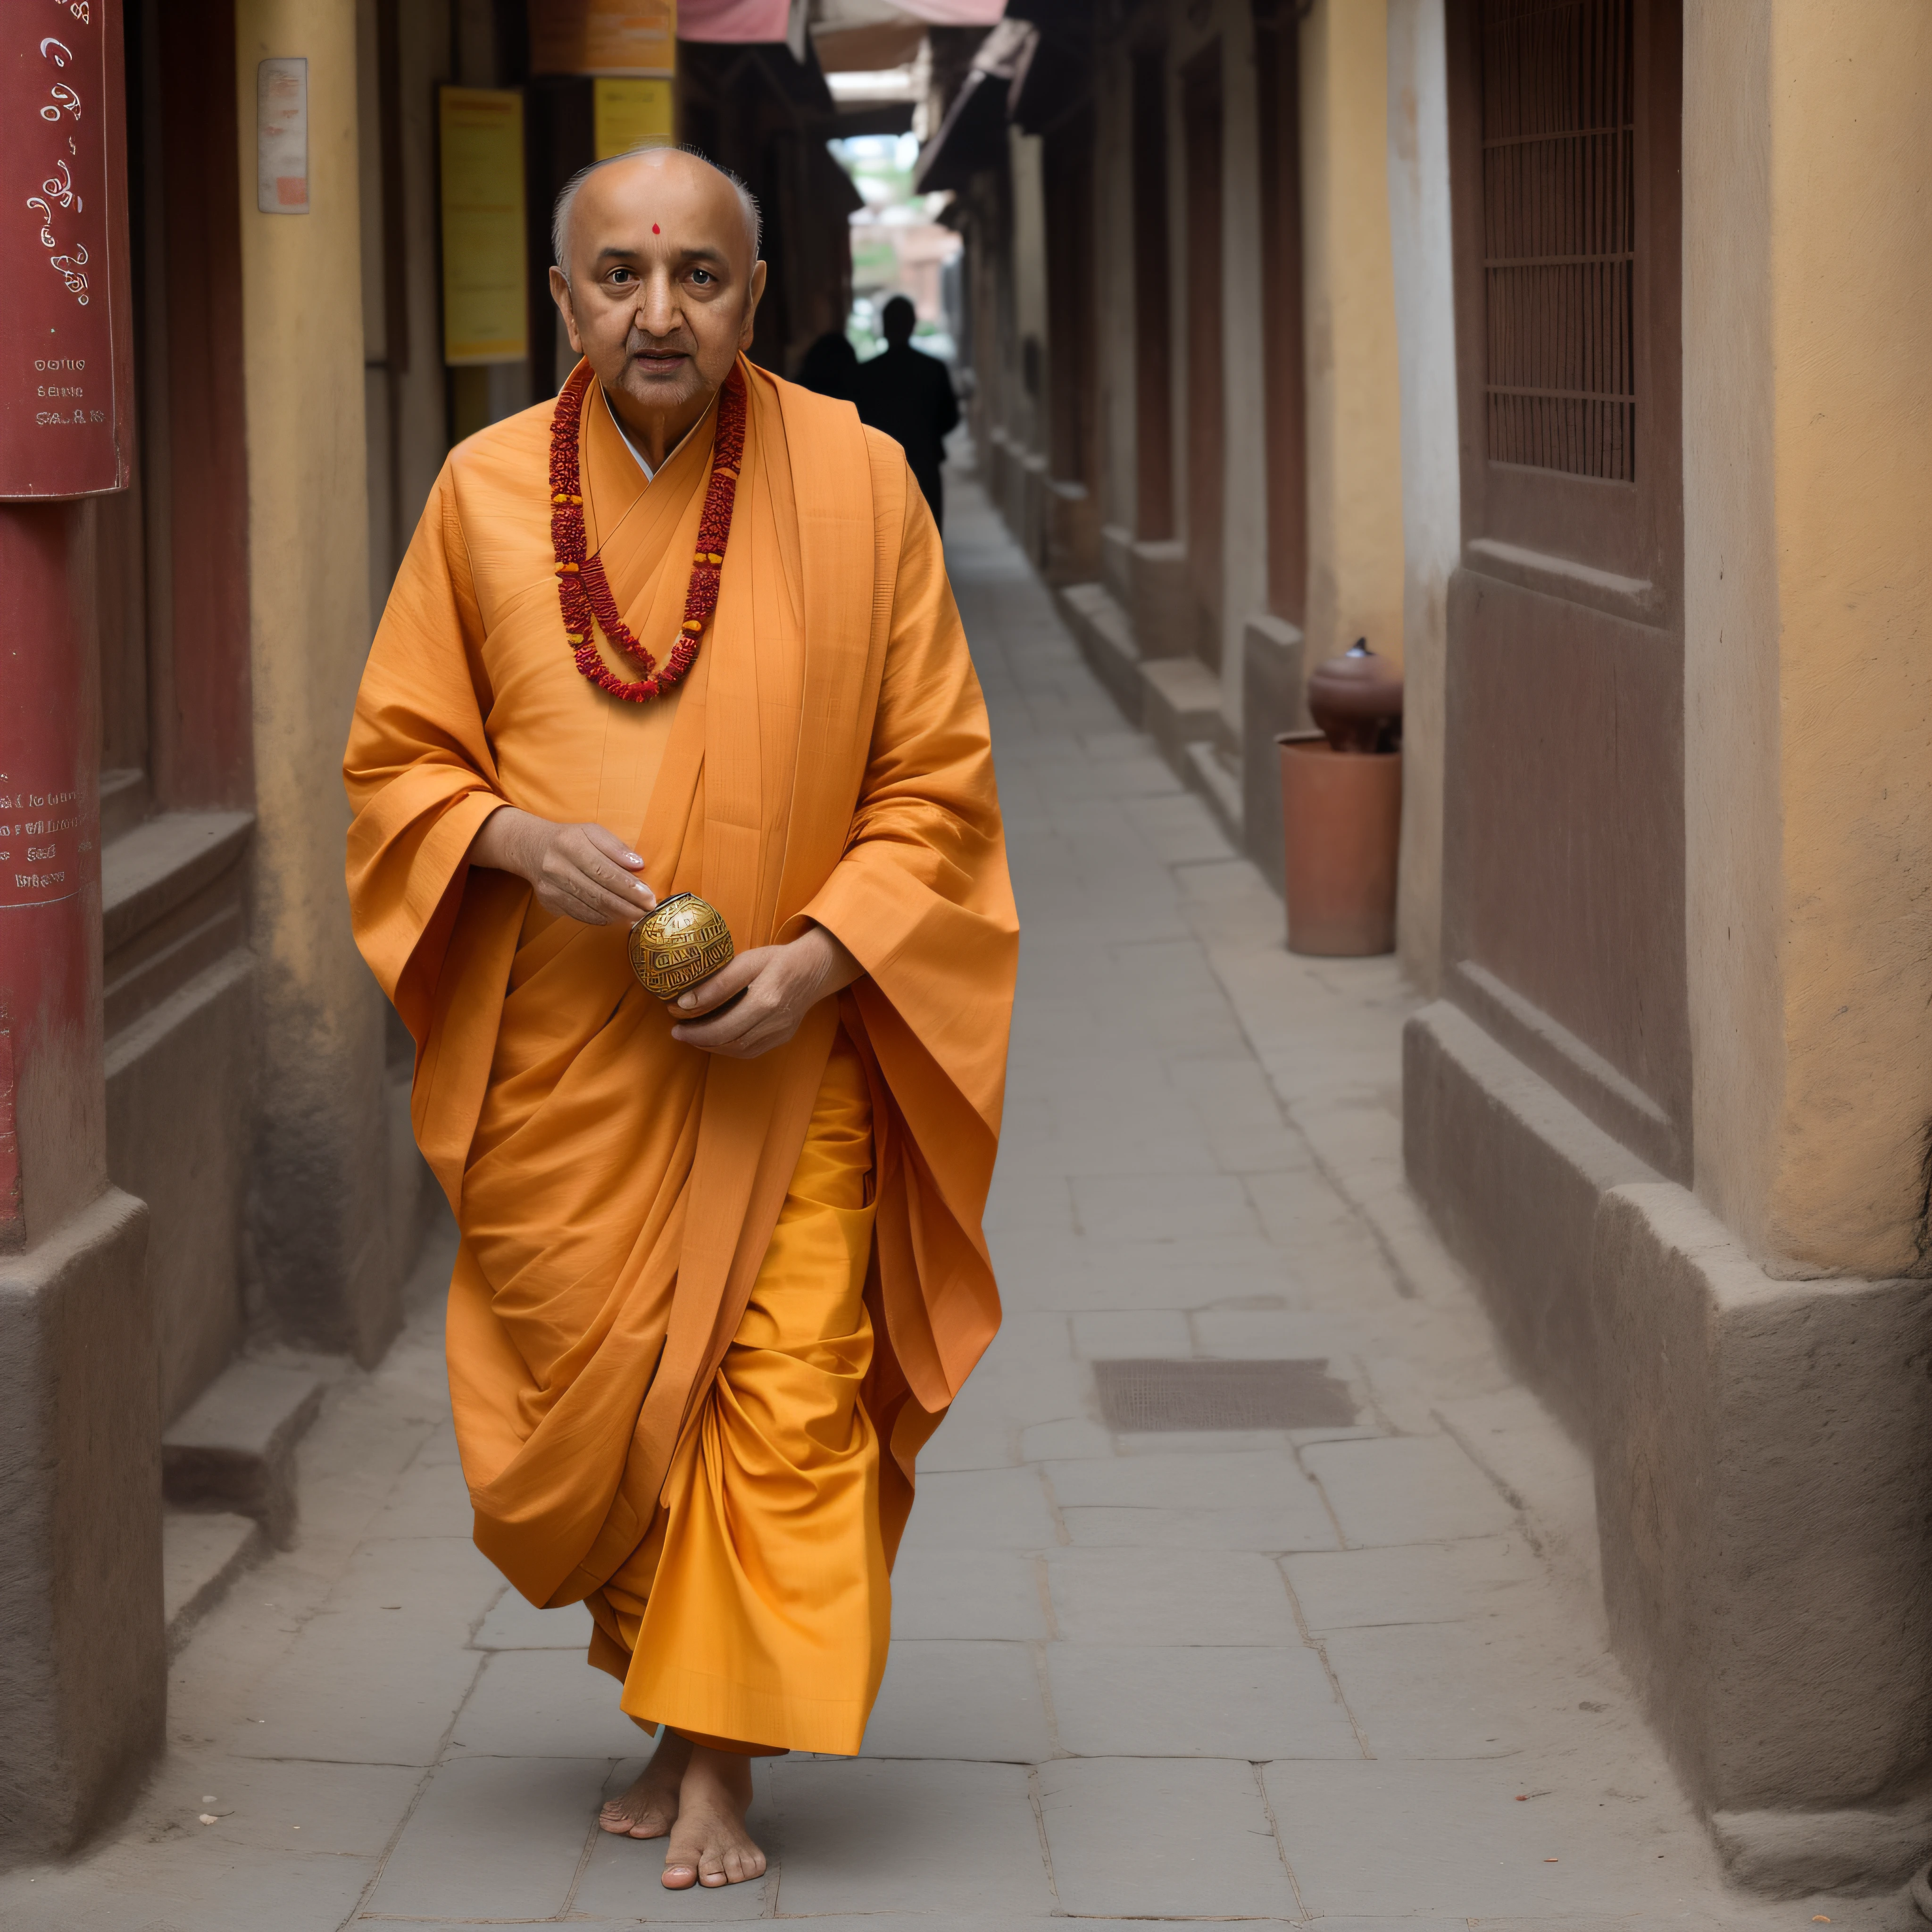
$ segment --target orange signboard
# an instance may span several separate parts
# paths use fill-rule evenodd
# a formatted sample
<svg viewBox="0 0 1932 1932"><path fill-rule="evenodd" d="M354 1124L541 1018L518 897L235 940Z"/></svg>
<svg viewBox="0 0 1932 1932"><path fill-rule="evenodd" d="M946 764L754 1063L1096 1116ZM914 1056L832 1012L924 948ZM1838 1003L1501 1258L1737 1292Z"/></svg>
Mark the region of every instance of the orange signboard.
<svg viewBox="0 0 1932 1932"><path fill-rule="evenodd" d="M651 75L670 74L675 69L676 0L527 0L532 72L537 74Z"/></svg>

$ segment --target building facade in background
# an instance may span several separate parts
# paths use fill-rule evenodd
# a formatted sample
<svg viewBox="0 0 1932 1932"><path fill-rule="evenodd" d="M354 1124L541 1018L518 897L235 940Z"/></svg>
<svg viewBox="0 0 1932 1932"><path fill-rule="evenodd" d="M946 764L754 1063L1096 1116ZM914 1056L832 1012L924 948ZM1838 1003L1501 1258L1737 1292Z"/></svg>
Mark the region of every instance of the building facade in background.
<svg viewBox="0 0 1932 1932"><path fill-rule="evenodd" d="M933 34L932 124L919 185L949 190L967 244L978 451L990 488L1115 698L1271 878L1281 877L1276 735L1304 726L1307 672L1360 637L1402 664L1407 685L1400 950L1426 1005L1408 1025L1402 1103L1410 1182L1477 1279L1516 1359L1594 1458L1604 1599L1617 1646L1738 1877L1768 1886L1892 1882L1932 1845L1932 157L1916 117L1932 76L1932 11L1904 0L1016 0L991 34Z"/></svg>

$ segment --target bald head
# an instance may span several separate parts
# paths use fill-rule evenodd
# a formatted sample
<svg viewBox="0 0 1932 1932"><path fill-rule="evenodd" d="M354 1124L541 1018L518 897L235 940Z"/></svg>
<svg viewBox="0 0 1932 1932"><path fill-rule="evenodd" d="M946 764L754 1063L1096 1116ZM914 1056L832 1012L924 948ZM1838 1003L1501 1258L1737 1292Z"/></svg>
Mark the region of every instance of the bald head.
<svg viewBox="0 0 1932 1932"><path fill-rule="evenodd" d="M616 190L632 184L622 178L635 175L635 184L642 186L655 176L665 188L695 188L717 199L721 207L728 193L749 244L749 262L757 261L761 239L761 218L758 201L738 176L688 148L656 147L640 148L596 163L576 172L565 185L554 205L552 229L553 259L568 280L572 272L572 221L584 189L592 183ZM620 170L624 175L607 182L601 179Z"/></svg>
<svg viewBox="0 0 1932 1932"><path fill-rule="evenodd" d="M758 257L757 206L740 183L698 155L675 149L646 149L614 159L580 174L560 200L556 216L557 265L550 270L550 286L572 345L587 361L633 441L652 470L707 408L742 352L749 349L767 270Z"/></svg>

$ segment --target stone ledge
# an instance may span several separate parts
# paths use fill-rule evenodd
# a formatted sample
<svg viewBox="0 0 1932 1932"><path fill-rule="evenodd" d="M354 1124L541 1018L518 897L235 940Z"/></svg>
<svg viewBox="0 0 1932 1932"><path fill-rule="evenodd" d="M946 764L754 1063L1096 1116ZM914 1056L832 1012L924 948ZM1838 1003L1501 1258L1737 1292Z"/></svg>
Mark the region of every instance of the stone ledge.
<svg viewBox="0 0 1932 1932"><path fill-rule="evenodd" d="M1142 690L1142 728L1151 736L1167 763L1184 782L1189 776L1189 746L1198 742L1217 740L1222 731L1220 685L1214 672L1192 656L1146 659L1138 666Z"/></svg>
<svg viewBox="0 0 1932 1932"><path fill-rule="evenodd" d="M1212 740L1190 742L1186 748L1186 768L1183 775L1190 788L1202 797L1222 833L1237 855L1243 850L1242 807L1242 781L1238 769L1231 769L1222 750Z"/></svg>
<svg viewBox="0 0 1932 1932"><path fill-rule="evenodd" d="M104 949L111 953L188 899L238 858L254 822L251 812L172 812L145 821L106 845L101 855Z"/></svg>
<svg viewBox="0 0 1932 1932"><path fill-rule="evenodd" d="M1128 614L1102 583L1088 582L1060 586L1054 592L1054 603L1089 667L1132 726L1138 728L1143 721L1140 656Z"/></svg>
<svg viewBox="0 0 1932 1932"><path fill-rule="evenodd" d="M1932 1640L1919 1608L1932 1594L1932 1530L1923 1506L1923 1470L1932 1463L1932 1285L1922 1281L1778 1280L1684 1189L1660 1177L1455 1006L1438 1001L1411 1018L1404 1032L1406 1172L1449 1248L1476 1277L1516 1361L1592 1450L1604 1592L1613 1645L1736 1882L1768 1894L1888 1888L1924 1861L1932 1835L1924 1738L1932 1735Z"/></svg>
<svg viewBox="0 0 1932 1932"><path fill-rule="evenodd" d="M220 1376L162 1437L164 1493L176 1508L233 1511L253 1519L277 1548L288 1548L292 1542L296 1514L294 1448L319 1412L326 1384L313 1372L246 1360L236 1362Z"/></svg>
<svg viewBox="0 0 1932 1932"><path fill-rule="evenodd" d="M1242 640L1243 704L1241 730L1242 830L1245 850L1272 890L1280 896L1284 890L1284 838L1277 735L1300 728L1307 722L1304 695L1304 638L1298 628L1270 613L1253 613L1244 622Z"/></svg>
<svg viewBox="0 0 1932 1932"><path fill-rule="evenodd" d="M260 1560L270 1546L260 1525L248 1517L233 1514L170 1510L164 1514L162 1535L162 1561L167 1654L171 1661L184 1646L196 1626L226 1594L238 1577Z"/></svg>
<svg viewBox="0 0 1932 1932"><path fill-rule="evenodd" d="M1609 1190L1596 1214L1592 1287L1600 1369L1597 1480L1606 1598L1613 1641L1740 1882L1771 1891L1889 1886L1924 1861L1932 1819L1924 1802L1932 1715L1932 1640L1922 1609L1932 1592L1932 1528L1925 1515L1923 1474L1932 1457L1932 1285L1918 1280L1781 1280L1772 1276L1685 1188L1657 1181Z"/></svg>
<svg viewBox="0 0 1932 1932"><path fill-rule="evenodd" d="M1591 1309L1593 1229L1599 1199L1613 1186L1661 1178L1456 1007L1439 1000L1411 1018L1403 1030L1402 1099L1404 1172L1447 1248L1470 1271L1516 1367L1580 1438L1588 1440L1600 1376Z"/></svg>

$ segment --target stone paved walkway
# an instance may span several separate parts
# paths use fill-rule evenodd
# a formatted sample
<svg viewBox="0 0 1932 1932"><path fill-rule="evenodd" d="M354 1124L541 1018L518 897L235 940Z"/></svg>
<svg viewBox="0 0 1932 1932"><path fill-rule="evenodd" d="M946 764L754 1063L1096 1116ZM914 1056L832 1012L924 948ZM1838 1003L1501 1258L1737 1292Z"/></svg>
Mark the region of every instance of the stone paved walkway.
<svg viewBox="0 0 1932 1932"><path fill-rule="evenodd" d="M723 1893L664 1894L655 1881L662 1850L592 1830L598 1796L627 1778L640 1739L581 1656L583 1613L524 1608L472 1549L442 1380L437 1301L448 1241L425 1261L411 1328L377 1374L344 1378L304 1449L301 1544L244 1579L176 1663L167 1761L128 1819L80 1864L0 1880L0 1922L17 1932L317 1932L351 1924L592 1924L808 1918L875 1932L1121 1920L1250 1919L1371 1932L1562 1932L1917 1924L1899 1900L1765 1902L1732 1897L1603 1647L1587 1470L1495 1358L1484 1321L1400 1186L1396 1082L1404 997L1389 962L1303 962L1281 950L1280 904L1102 696L976 490L953 484L955 577L992 706L1026 938L1004 1148L991 1219L1009 1313L1004 1332L930 1450L898 1579L894 1657L863 1758L763 1764L755 1822L773 1857L764 1882ZM1300 1388L1326 1426L1231 1432L1110 1433L1100 1420L1095 1364L1142 1359L1324 1363Z"/></svg>

